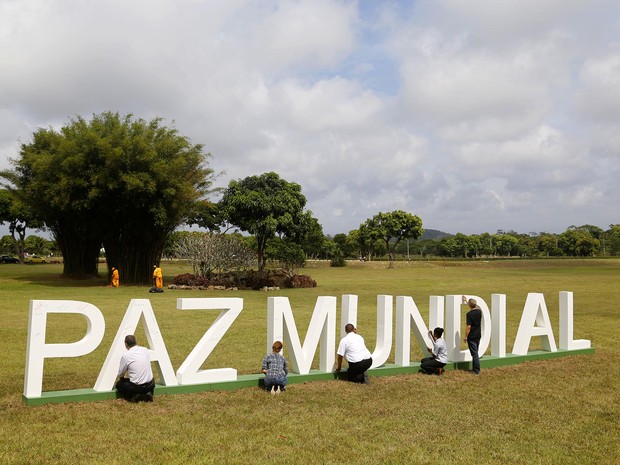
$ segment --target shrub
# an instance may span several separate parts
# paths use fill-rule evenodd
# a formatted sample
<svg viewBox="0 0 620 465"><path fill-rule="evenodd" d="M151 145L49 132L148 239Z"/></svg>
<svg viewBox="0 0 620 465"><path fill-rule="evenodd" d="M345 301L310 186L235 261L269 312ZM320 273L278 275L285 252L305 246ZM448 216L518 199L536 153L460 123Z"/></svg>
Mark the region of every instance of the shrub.
<svg viewBox="0 0 620 465"><path fill-rule="evenodd" d="M235 287L241 289L248 289L259 290L265 287L296 288L307 288L316 287L318 283L310 277L303 275L290 275L283 270L270 270L266 272L246 271L248 272L225 273L214 275L210 278L187 273L175 276L172 281L174 285L181 286L206 287L211 286L222 286L228 288Z"/></svg>
<svg viewBox="0 0 620 465"><path fill-rule="evenodd" d="M317 286L316 281L309 276L305 275L299 275L297 274L287 279L285 283L285 287L292 288L312 288Z"/></svg>
<svg viewBox="0 0 620 465"><path fill-rule="evenodd" d="M178 286L182 285L189 286L202 286L207 287L210 283L208 278L194 275L189 273L178 275L173 278L173 284Z"/></svg>
<svg viewBox="0 0 620 465"><path fill-rule="evenodd" d="M344 257L342 256L336 256L338 257L333 257L330 262L330 266L333 267L345 267L346 265L346 261Z"/></svg>

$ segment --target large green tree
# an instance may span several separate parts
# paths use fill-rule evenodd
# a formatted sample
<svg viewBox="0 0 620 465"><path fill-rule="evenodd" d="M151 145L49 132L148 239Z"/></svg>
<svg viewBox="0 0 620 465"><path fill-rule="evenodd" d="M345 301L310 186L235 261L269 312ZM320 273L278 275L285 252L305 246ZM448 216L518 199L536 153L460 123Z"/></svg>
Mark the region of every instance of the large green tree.
<svg viewBox="0 0 620 465"><path fill-rule="evenodd" d="M86 277L97 275L97 260L102 243L105 249L109 267L114 266L120 270L122 281L128 283L149 283L152 266L160 260L167 236L193 212L195 203L207 195L213 180L213 172L207 165L208 154L204 154L202 145L194 145L174 128L163 125L160 117L149 121L107 111L94 117L89 121L77 116L59 131L50 128L36 130L31 143L22 145L19 158L13 161L15 169L2 175L13 183L14 191L31 206L37 217L45 222L52 232L64 256L64 274L73 277Z"/></svg>
<svg viewBox="0 0 620 465"><path fill-rule="evenodd" d="M551 233L541 232L536 239L536 248L539 254L546 256L561 256L562 252L558 245L558 235Z"/></svg>
<svg viewBox="0 0 620 465"><path fill-rule="evenodd" d="M503 256L513 256L518 255L519 247L519 240L512 235L508 234L496 234L495 237L495 244L498 255Z"/></svg>
<svg viewBox="0 0 620 465"><path fill-rule="evenodd" d="M360 225L360 231L364 233L359 235L367 235L374 239L382 240L385 245L389 255L389 267L393 269L394 265L395 249L401 240L406 239L416 239L423 234L422 221L418 216L399 210L395 211L386 213L381 212L366 221L364 224Z"/></svg>
<svg viewBox="0 0 620 465"><path fill-rule="evenodd" d="M309 257L316 257L320 255L325 237L322 227L316 218L313 217L311 211L304 211L300 216L298 222L296 223L292 233L287 235L288 241L299 245L302 249L305 255Z"/></svg>
<svg viewBox="0 0 620 465"><path fill-rule="evenodd" d="M570 256L593 256L600 248L600 241L592 237L590 233L586 230L570 227L558 236L558 245L565 255Z"/></svg>
<svg viewBox="0 0 620 465"><path fill-rule="evenodd" d="M343 257L352 258L356 258L357 246L356 242L351 241L347 235L343 233L340 233L333 236L333 241L339 249Z"/></svg>
<svg viewBox="0 0 620 465"><path fill-rule="evenodd" d="M310 236L314 237L318 234L317 229L318 222L312 218L311 212L304 210L306 203L306 198L301 192L301 185L284 180L276 172L270 172L260 175L250 176L240 180L232 180L219 203L222 216L231 224L255 236L259 271L264 270L266 263L266 257L265 253L268 242L278 235L282 239L301 245Z"/></svg>
<svg viewBox="0 0 620 465"><path fill-rule="evenodd" d="M219 205L208 200L204 200L195 203L190 212L188 212L188 216L185 222L188 226L193 226L195 225L213 232L219 232L222 226L223 226L224 220L221 216ZM220 189L213 189L214 192Z"/></svg>
<svg viewBox="0 0 620 465"><path fill-rule="evenodd" d="M378 257L384 255L387 251L384 243L373 234L366 224L362 224L357 230L350 231L348 237L358 246L359 256L362 260L372 260L373 256L377 256Z"/></svg>

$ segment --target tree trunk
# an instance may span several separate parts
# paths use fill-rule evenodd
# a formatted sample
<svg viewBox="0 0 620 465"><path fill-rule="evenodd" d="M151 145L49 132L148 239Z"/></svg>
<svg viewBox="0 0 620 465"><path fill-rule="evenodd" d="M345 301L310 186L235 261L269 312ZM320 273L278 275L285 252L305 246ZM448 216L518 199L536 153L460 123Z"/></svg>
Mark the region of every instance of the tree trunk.
<svg viewBox="0 0 620 465"><path fill-rule="evenodd" d="M265 250L267 239L263 236L256 236L257 244L257 253L258 269L259 273L263 272L266 266L265 255Z"/></svg>
<svg viewBox="0 0 620 465"><path fill-rule="evenodd" d="M121 285L126 284L152 285L153 265L159 265L167 237L169 233L162 230L150 230L146 231L134 229L130 232L120 231L107 235L104 239L107 265L109 270L113 267L117 268L119 272Z"/></svg>
<svg viewBox="0 0 620 465"><path fill-rule="evenodd" d="M20 262L24 264L25 246L25 237L26 227L18 222L19 221L15 220L11 222L9 228L14 245L14 249L19 258Z"/></svg>
<svg viewBox="0 0 620 465"><path fill-rule="evenodd" d="M80 230L80 228L74 228L69 225L58 225L52 228L56 241L63 255L63 276L76 279L85 279L95 277L99 277L98 268L98 261L101 245L101 239L97 236L87 231Z"/></svg>

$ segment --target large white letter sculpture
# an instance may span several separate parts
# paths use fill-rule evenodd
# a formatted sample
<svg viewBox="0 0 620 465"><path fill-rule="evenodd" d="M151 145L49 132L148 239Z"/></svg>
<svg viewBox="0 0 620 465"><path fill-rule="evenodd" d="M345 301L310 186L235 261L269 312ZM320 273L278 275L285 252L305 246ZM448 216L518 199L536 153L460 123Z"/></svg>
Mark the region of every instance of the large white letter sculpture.
<svg viewBox="0 0 620 465"><path fill-rule="evenodd" d="M506 294L492 294L492 314L491 351L492 349L491 355L498 357L506 357Z"/></svg>
<svg viewBox="0 0 620 465"><path fill-rule="evenodd" d="M471 356L468 350L460 350L460 343L463 338L461 334L461 315L462 295L448 295L446 301L446 324L445 331L446 335L445 339L447 347L448 359L454 362L467 361L471 361ZM481 355L485 353L490 343L491 337L491 317L489 309L485 301L481 298L477 296L466 296L467 299L474 298L482 311L481 332L481 337L478 352Z"/></svg>
<svg viewBox="0 0 620 465"><path fill-rule="evenodd" d="M392 338L393 306L393 297L388 295L377 295L377 319L376 342L375 349L371 355L373 362L371 368L383 366L391 354ZM341 338L346 335L344 328L346 324L350 323L357 327L357 305L358 301L356 295L342 295L341 325Z"/></svg>
<svg viewBox="0 0 620 465"><path fill-rule="evenodd" d="M412 297L401 296L397 296L396 301L396 333L395 364L402 366L410 366L411 342L411 323L413 320L414 326L414 335L421 350L426 357L427 351L426 349L431 347L431 341L428 335L429 330L426 325ZM431 296L430 300L429 317L429 326L434 329L436 327L441 327L443 318L443 305L444 301L442 297L435 296Z"/></svg>
<svg viewBox="0 0 620 465"><path fill-rule="evenodd" d="M532 336L540 336L543 348L546 351L556 352L557 350L553 333L543 293L529 293L527 297L513 348L512 353L516 355L527 355Z"/></svg>
<svg viewBox="0 0 620 465"><path fill-rule="evenodd" d="M292 371L301 374L308 374L319 342L321 344L319 368L321 372L328 372L332 370L335 360L335 352L336 318L337 302L336 297L319 296L317 300L302 348L288 297L268 297L268 308L267 351L270 352L272 344L277 340L284 341L288 349Z"/></svg>
<svg viewBox="0 0 620 465"><path fill-rule="evenodd" d="M119 365L121 356L126 350L124 343L124 338L135 333L139 323L142 323L149 346L149 355L151 362L155 362L163 385L178 385L166 347L149 299L132 299L123 318L94 387L94 391L109 391L113 389L115 380L118 374Z"/></svg>
<svg viewBox="0 0 620 465"><path fill-rule="evenodd" d="M199 369L243 309L243 298L182 298L177 300L177 310L220 310L219 315L191 352L175 374L149 299L132 299L117 332L94 387L94 391L111 391L116 378L120 359L125 350L124 339L127 334L134 334L138 325L142 324L148 342L151 361L156 363L161 383L168 386L195 384L206 384L237 380L237 370L233 368ZM105 323L102 313L90 303L64 300L32 300L30 304L24 389L24 397L29 398L41 397L42 391L44 362L46 358L78 357L94 351L104 338ZM267 353L275 340L284 341L289 355L292 371L301 374L309 374L319 343L320 347L319 371L328 373L334 366L336 347L337 298L330 296L318 296L302 347L288 297L268 297L267 332ZM429 323L427 327L412 297L396 296L395 347L395 365L410 366L412 332L424 355L431 342L427 335L428 329L444 326L449 362L471 361L468 350L461 350L462 301L460 295L430 296ZM532 337L540 336L544 350L553 352L557 349L544 297L542 293L528 293L512 352L516 355L527 355ZM480 354L484 354L491 343L491 354L495 357L506 357L506 295L492 294L492 313L482 298L473 295L482 311ZM47 315L52 313L79 314L87 320L86 334L80 341L69 343L45 343ZM377 295L377 335L372 368L384 365L390 357L393 335L393 296ZM573 292L562 291L559 304L560 350L591 349L590 340L573 340ZM342 295L340 334L344 337L344 327L348 322L357 325L358 301L357 295Z"/></svg>
<svg viewBox="0 0 620 465"><path fill-rule="evenodd" d="M591 346L591 341L582 339L578 340L573 340L573 292L561 291L559 304L560 330L559 347L563 350L572 350L589 349Z"/></svg>
<svg viewBox="0 0 620 465"><path fill-rule="evenodd" d="M221 310L219 315L177 371L177 378L180 384L194 384L211 383L225 381L233 381L237 379L237 370L232 368L224 368L200 370L201 366L243 309L243 299L239 298L179 298L177 302L177 309L184 310Z"/></svg>
<svg viewBox="0 0 620 465"><path fill-rule="evenodd" d="M98 308L91 304L83 302L60 300L32 300L30 304L25 377L24 388L24 397L40 397L42 393L42 383L44 358L77 357L91 353L102 341L105 329L105 322L102 314ZM81 340L71 343L45 344L47 316L50 313L72 313L79 314L86 318L87 325L86 334Z"/></svg>
<svg viewBox="0 0 620 465"><path fill-rule="evenodd" d="M342 296L341 313L340 338L341 339L346 336L345 328L346 324L350 323L357 327L357 319L358 299L358 295L352 295L348 294Z"/></svg>
<svg viewBox="0 0 620 465"><path fill-rule="evenodd" d="M392 341L393 304L393 297L386 295L379 295L377 298L377 333L375 349L371 354L372 362L371 368L379 367L385 364L391 353Z"/></svg>

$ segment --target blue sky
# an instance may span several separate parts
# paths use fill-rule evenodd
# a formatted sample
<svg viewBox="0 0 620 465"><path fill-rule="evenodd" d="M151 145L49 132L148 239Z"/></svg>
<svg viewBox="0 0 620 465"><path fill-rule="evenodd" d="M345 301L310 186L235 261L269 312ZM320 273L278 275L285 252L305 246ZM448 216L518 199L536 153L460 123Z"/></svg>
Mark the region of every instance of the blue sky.
<svg viewBox="0 0 620 465"><path fill-rule="evenodd" d="M512 229L522 232L563 232L569 225L619 223L620 163L620 3L610 0L441 0L399 1L296 0L126 1L0 0L0 169L9 167L8 159L17 155L19 141L28 141L36 127L61 127L73 114L86 116L108 110L149 118L160 116L212 153L211 167L224 172L217 184L272 170L301 185L312 211L328 234L346 233L380 211L405 210L420 216L426 228L470 234Z"/></svg>

